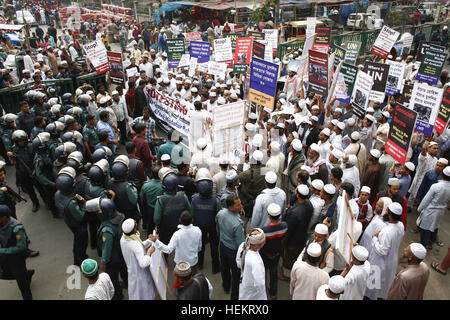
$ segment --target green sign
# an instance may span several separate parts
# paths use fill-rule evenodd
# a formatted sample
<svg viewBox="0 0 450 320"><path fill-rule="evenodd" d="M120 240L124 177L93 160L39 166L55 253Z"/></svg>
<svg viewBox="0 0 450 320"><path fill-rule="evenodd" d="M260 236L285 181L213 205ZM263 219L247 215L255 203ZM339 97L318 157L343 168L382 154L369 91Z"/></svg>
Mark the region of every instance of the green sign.
<svg viewBox="0 0 450 320"><path fill-rule="evenodd" d="M234 64L233 72L236 73L240 74L244 74L246 69L247 64Z"/></svg>
<svg viewBox="0 0 450 320"><path fill-rule="evenodd" d="M350 96L352 94L355 81L358 70L359 69L355 66L344 62L340 70L340 73L344 76L344 80L347 90L347 94Z"/></svg>
<svg viewBox="0 0 450 320"><path fill-rule="evenodd" d="M333 69L334 71L338 67L339 63L345 59L346 51L346 50L341 47L332 44L331 47L332 52L335 54L334 64Z"/></svg>
<svg viewBox="0 0 450 320"><path fill-rule="evenodd" d="M182 55L185 53L185 44L184 39L168 39L166 40L167 46L168 64L169 68L175 68L177 67Z"/></svg>
<svg viewBox="0 0 450 320"><path fill-rule="evenodd" d="M231 39L232 47L232 53L236 52L235 51L236 45L236 39L240 37L242 35L235 33L231 33L229 34L225 34L224 36L225 38L229 38Z"/></svg>

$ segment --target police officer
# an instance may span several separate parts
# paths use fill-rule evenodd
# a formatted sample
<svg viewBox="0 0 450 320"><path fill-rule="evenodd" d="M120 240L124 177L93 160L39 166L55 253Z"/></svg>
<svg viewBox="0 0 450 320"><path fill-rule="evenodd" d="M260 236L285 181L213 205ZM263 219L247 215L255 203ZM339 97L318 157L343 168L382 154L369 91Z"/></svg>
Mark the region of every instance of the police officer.
<svg viewBox="0 0 450 320"><path fill-rule="evenodd" d="M220 199L212 192L213 188L213 181L209 170L205 168L200 168L196 175L195 181L197 192L192 198L192 210L196 217L194 224L200 228L202 233L202 248L199 254L198 266L201 270L203 267L205 248L207 241L207 237L209 237L212 261L212 270L213 274L220 272L220 267L218 247L219 242L216 228L215 219L216 215L221 209Z"/></svg>
<svg viewBox="0 0 450 320"><path fill-rule="evenodd" d="M75 185L75 194L78 194L84 197L85 187L86 182L87 184L87 177L84 173L87 166L84 165L83 160L83 155L78 151L74 151L69 154L69 155L67 159L66 165L73 168L76 172Z"/></svg>
<svg viewBox="0 0 450 320"><path fill-rule="evenodd" d="M64 133L61 137L61 139L63 142L71 142L75 144L78 151L80 151L84 158L85 152L85 148L83 142L83 138L82 134L78 131L74 130L75 131L68 131Z"/></svg>
<svg viewBox="0 0 450 320"><path fill-rule="evenodd" d="M54 178L55 180L57 176L62 168L66 166L67 159L70 153L76 151L76 146L74 143L67 141L55 148L55 155L56 159L53 163L52 173Z"/></svg>
<svg viewBox="0 0 450 320"><path fill-rule="evenodd" d="M62 132L63 132L65 127L64 124L58 121L55 121L50 123L46 126L45 131L46 132L50 133L49 150L52 161L56 161L55 150L56 148L61 142L60 136Z"/></svg>
<svg viewBox="0 0 450 320"><path fill-rule="evenodd" d="M188 210L192 215L192 209L187 196L183 191L177 192L178 184L178 177L171 169L167 169L160 179L162 179L163 195L159 196L156 201L154 215L154 223L158 226L159 236L160 240L164 243L169 243L169 242L179 223L179 219L183 211Z"/></svg>
<svg viewBox="0 0 450 320"><path fill-rule="evenodd" d="M94 115L87 114L86 119L86 124L83 128L82 132L83 136L83 142L85 147L86 153L88 159L92 160L92 154L95 150L95 146L100 142L96 128L96 120Z"/></svg>
<svg viewBox="0 0 450 320"><path fill-rule="evenodd" d="M141 160L137 159L135 155L136 151L136 146L134 142L128 141L125 146L128 156L129 161L128 180L131 183L135 186L139 194L141 190L142 185L146 182L147 178L145 174L145 170L143 162Z"/></svg>
<svg viewBox="0 0 450 320"><path fill-rule="evenodd" d="M33 102L34 102L33 106L31 110L35 115L36 116L41 116L48 119L49 115L48 114L50 108L49 104L45 102L46 94L42 92L36 92L33 96Z"/></svg>
<svg viewBox="0 0 450 320"><path fill-rule="evenodd" d="M17 129L19 129L24 130L27 134L29 137L34 126L34 118L35 116L33 112L31 111L28 103L24 101L19 102L19 106L21 110L18 114L16 124L17 122Z"/></svg>
<svg viewBox="0 0 450 320"><path fill-rule="evenodd" d="M35 152L34 164L34 168L35 176L37 180L41 185L44 191L45 195L44 200L51 211L54 218L61 218L55 205L54 195L56 191L56 186L54 181L53 172L53 167L49 149L48 144L50 140L50 135L47 131L39 134L32 142L33 147L33 151Z"/></svg>
<svg viewBox="0 0 450 320"><path fill-rule="evenodd" d="M122 288L119 281L119 274L124 282L127 283L127 268L121 252L120 241L122 234L121 226L124 219L124 215L116 210L115 202L110 199L102 198L91 199L87 204L87 210L94 212L98 212L98 216L101 222L97 235L98 241L97 249L98 253L101 258L100 270L107 272L110 277L115 289L113 300L121 300L123 297Z"/></svg>
<svg viewBox="0 0 450 320"><path fill-rule="evenodd" d="M40 206L39 201L35 192L34 187L38 188L38 190L43 198L45 194L44 191L37 182L33 179L33 159L34 155L32 146L28 142L28 138L25 131L21 130L15 130L12 135L12 140L14 144L12 150L8 155L10 157L16 168L16 184L28 194L33 203L32 211L34 212L38 211Z"/></svg>
<svg viewBox="0 0 450 320"><path fill-rule="evenodd" d="M116 195L115 200L115 204L118 211L124 214L126 219L131 218L138 222L142 217L139 211L137 202L138 198L138 194L136 188L132 184L128 182L128 174L129 160L127 156L121 155L115 158L111 171L112 178L110 182L109 187Z"/></svg>
<svg viewBox="0 0 450 320"><path fill-rule="evenodd" d="M49 115L51 121L56 121L65 115L63 113L62 110L62 106L59 104L55 104L50 108Z"/></svg>
<svg viewBox="0 0 450 320"><path fill-rule="evenodd" d="M57 191L55 194L55 202L60 214L64 217L65 222L74 235L73 247L74 265L80 266L83 260L87 258L86 251L88 243L87 218L85 204L86 200L79 195L74 193L76 172L72 167L65 167L60 171L56 180L56 185Z"/></svg>
<svg viewBox="0 0 450 320"><path fill-rule="evenodd" d="M152 173L152 179L144 184L141 189L140 196L141 201L143 206L143 229L148 231L148 233L151 233L155 226L154 221L154 213L157 197L163 194L163 190L159 176L159 172L161 167L158 165L152 167L151 171Z"/></svg>
<svg viewBox="0 0 450 320"><path fill-rule="evenodd" d="M2 130L1 138L5 151L5 155L12 150L13 141L11 140L12 134L15 130L15 122L17 118L17 116L11 113L8 113L1 118ZM8 157L4 157L5 159Z"/></svg>
<svg viewBox="0 0 450 320"><path fill-rule="evenodd" d="M114 159L112 152L112 151L109 147L105 146L102 146L94 151L92 155L92 162L94 162L94 163L102 159L106 159L111 167L113 167L112 166Z"/></svg>
<svg viewBox="0 0 450 320"><path fill-rule="evenodd" d="M76 107L73 107L68 110L67 109L67 114L72 116L75 120L77 123L77 127L82 129L85 124L85 114L83 113L83 109L79 108L81 107L74 106Z"/></svg>
<svg viewBox="0 0 450 320"><path fill-rule="evenodd" d="M63 113L65 113L74 105L73 96L71 93L66 93L61 96L62 103L62 109Z"/></svg>
<svg viewBox="0 0 450 320"><path fill-rule="evenodd" d="M2 279L16 280L24 300L32 300L32 295L30 287L31 279L34 273L34 270L27 270L25 261L28 242L27 236L24 227L21 223L11 216L11 210L5 205L0 205L0 264L2 271L3 269Z"/></svg>
<svg viewBox="0 0 450 320"><path fill-rule="evenodd" d="M34 121L34 126L31 132L30 139L33 140L40 132L44 132L44 128L46 127L45 119L41 116L35 116Z"/></svg>

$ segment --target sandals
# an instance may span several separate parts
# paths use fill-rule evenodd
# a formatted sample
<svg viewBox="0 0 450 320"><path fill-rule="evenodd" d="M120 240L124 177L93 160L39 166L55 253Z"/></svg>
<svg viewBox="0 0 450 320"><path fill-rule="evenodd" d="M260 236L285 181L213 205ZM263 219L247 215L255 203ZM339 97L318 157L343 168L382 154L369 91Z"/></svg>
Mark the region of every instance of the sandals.
<svg viewBox="0 0 450 320"><path fill-rule="evenodd" d="M441 241L436 241L436 243L435 241L436 245L440 246L438 247L443 247L444 245L445 244Z"/></svg>
<svg viewBox="0 0 450 320"><path fill-rule="evenodd" d="M439 265L439 263L433 262L431 264L432 269L433 269L439 273L443 275L447 275L447 273L446 272L442 272L442 271L438 269Z"/></svg>

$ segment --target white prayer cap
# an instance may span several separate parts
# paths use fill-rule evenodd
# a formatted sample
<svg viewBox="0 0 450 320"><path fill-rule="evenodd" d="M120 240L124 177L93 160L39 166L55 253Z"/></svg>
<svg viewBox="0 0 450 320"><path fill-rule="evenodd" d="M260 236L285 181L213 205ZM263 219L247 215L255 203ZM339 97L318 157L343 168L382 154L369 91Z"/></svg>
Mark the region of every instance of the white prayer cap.
<svg viewBox="0 0 450 320"><path fill-rule="evenodd" d="M85 93L89 95L90 95L94 93L92 90L89 90Z"/></svg>
<svg viewBox="0 0 450 320"><path fill-rule="evenodd" d="M299 135L298 132L294 131L293 133L292 131L292 134L294 138L295 139L299 139Z"/></svg>
<svg viewBox="0 0 450 320"><path fill-rule="evenodd" d="M272 171L268 171L265 175L265 181L270 184L272 184L276 183L277 179L277 177L276 173Z"/></svg>
<svg viewBox="0 0 450 320"><path fill-rule="evenodd" d="M314 257L319 257L321 254L321 245L316 242L312 242L314 243L310 243L307 249L307 252L309 256Z"/></svg>
<svg viewBox="0 0 450 320"><path fill-rule="evenodd" d="M229 164L229 161L227 156L223 154L219 157L219 164L223 165L225 164Z"/></svg>
<svg viewBox="0 0 450 320"><path fill-rule="evenodd" d="M313 110L315 110L318 109L316 110L320 109L318 105L315 105L310 108Z"/></svg>
<svg viewBox="0 0 450 320"><path fill-rule="evenodd" d="M158 84L163 82L163 79L162 78L158 78L157 81Z"/></svg>
<svg viewBox="0 0 450 320"><path fill-rule="evenodd" d="M280 98L282 99L279 99L279 101L282 105L286 104L286 100L284 98Z"/></svg>
<svg viewBox="0 0 450 320"><path fill-rule="evenodd" d="M197 147L200 149L204 149L206 147L207 143L206 139L202 137L198 139L197 142Z"/></svg>
<svg viewBox="0 0 450 320"><path fill-rule="evenodd" d="M264 137L260 134L255 134L255 135L252 142L254 146L258 148L262 146L263 138Z"/></svg>
<svg viewBox="0 0 450 320"><path fill-rule="evenodd" d="M378 149L371 149L370 152L370 154L374 157L378 159L379 157L380 159L381 153Z"/></svg>
<svg viewBox="0 0 450 320"><path fill-rule="evenodd" d="M317 122L318 121L318 117L316 116L312 116L311 115L310 120L313 121Z"/></svg>
<svg viewBox="0 0 450 320"><path fill-rule="evenodd" d="M336 148L334 148L331 153L333 154L333 156L339 160L341 160L345 155L342 151Z"/></svg>
<svg viewBox="0 0 450 320"><path fill-rule="evenodd" d="M371 188L367 186L363 186L360 191L361 192L362 192L370 194L371 192Z"/></svg>
<svg viewBox="0 0 450 320"><path fill-rule="evenodd" d="M200 84L198 80L194 80L193 83L195 85L199 85Z"/></svg>
<svg viewBox="0 0 450 320"><path fill-rule="evenodd" d="M108 103L108 101L107 97L102 97L99 102L101 103L99 104L105 104L107 101Z"/></svg>
<svg viewBox="0 0 450 320"><path fill-rule="evenodd" d="M422 260L426 257L427 250L426 249L422 244L418 243L411 243L410 246L411 252L417 259Z"/></svg>
<svg viewBox="0 0 450 320"><path fill-rule="evenodd" d="M185 261L179 261L176 265L174 269L175 274L181 277L186 277L190 276L192 272L191 267L189 263Z"/></svg>
<svg viewBox="0 0 450 320"><path fill-rule="evenodd" d="M433 141L430 142L428 147L433 147L431 146L437 145L437 142Z"/></svg>
<svg viewBox="0 0 450 320"><path fill-rule="evenodd" d="M407 162L406 161L405 166L408 170L412 172L415 171L415 165L411 162Z"/></svg>
<svg viewBox="0 0 450 320"><path fill-rule="evenodd" d="M127 234L133 231L135 226L135 220L131 218L127 219L122 223L122 231Z"/></svg>
<svg viewBox="0 0 450 320"><path fill-rule="evenodd" d="M238 98L237 94L233 92L230 96L231 99L238 99Z"/></svg>
<svg viewBox="0 0 450 320"><path fill-rule="evenodd" d="M375 111L373 107L368 107L366 110L367 113L374 113Z"/></svg>
<svg viewBox="0 0 450 320"><path fill-rule="evenodd" d="M233 182L237 180L238 176L237 172L235 170L231 170L227 172L226 177L227 182Z"/></svg>
<svg viewBox="0 0 450 320"><path fill-rule="evenodd" d="M285 129L285 124L282 122L278 122L276 126L279 128L284 129Z"/></svg>
<svg viewBox="0 0 450 320"><path fill-rule="evenodd" d="M369 114L365 114L367 115L365 117L370 121L373 123L375 123L376 120L374 116Z"/></svg>
<svg viewBox="0 0 450 320"><path fill-rule="evenodd" d="M298 104L301 109L304 109L306 107L306 103L305 99L302 99L298 101Z"/></svg>
<svg viewBox="0 0 450 320"><path fill-rule="evenodd" d="M292 142L292 146L295 151L300 152L302 149L302 144L300 140L298 139L294 139Z"/></svg>
<svg viewBox="0 0 450 320"><path fill-rule="evenodd" d="M288 71L295 72L296 74L297 70L297 69L295 65L291 65L290 67L289 65ZM292 55L288 56L292 59L293 57Z"/></svg>
<svg viewBox="0 0 450 320"><path fill-rule="evenodd" d="M308 172L308 174L311 174L311 169L310 167L306 165L302 165L300 168L300 170L303 170Z"/></svg>
<svg viewBox="0 0 450 320"><path fill-rule="evenodd" d="M348 164L353 165L353 166L356 165L357 161L357 159L356 155L352 154L348 156Z"/></svg>
<svg viewBox="0 0 450 320"><path fill-rule="evenodd" d="M180 80L176 80L175 84L176 82L176 85L180 85L184 83Z"/></svg>
<svg viewBox="0 0 450 320"><path fill-rule="evenodd" d="M271 151L275 152L279 152L280 150L280 143L277 141L272 141L270 145L271 149Z"/></svg>
<svg viewBox="0 0 450 320"><path fill-rule="evenodd" d="M347 126L352 127L350 126L354 126L355 122L356 122L354 118L349 118L344 121L345 122Z"/></svg>
<svg viewBox="0 0 450 320"><path fill-rule="evenodd" d="M388 185L391 186L399 186L400 184L400 180L397 178L389 178L388 181Z"/></svg>
<svg viewBox="0 0 450 320"><path fill-rule="evenodd" d="M389 118L390 117L390 113L387 111L383 111L382 114L384 117Z"/></svg>
<svg viewBox="0 0 450 320"><path fill-rule="evenodd" d="M186 79L184 82L188 84L192 84L192 81L190 79Z"/></svg>
<svg viewBox="0 0 450 320"><path fill-rule="evenodd" d="M358 246L353 247L352 252L353 256L359 261L362 262L366 261L369 255L369 254L368 250L364 247L360 245L356 245Z"/></svg>
<svg viewBox="0 0 450 320"><path fill-rule="evenodd" d="M220 85L221 88L225 88L228 86L224 83Z"/></svg>
<svg viewBox="0 0 450 320"><path fill-rule="evenodd" d="M211 97L216 97L217 96L215 92L210 92L209 95Z"/></svg>
<svg viewBox="0 0 450 320"><path fill-rule="evenodd" d="M322 130L321 133L322 133L327 136L329 137L331 133L329 128L326 128Z"/></svg>
<svg viewBox="0 0 450 320"><path fill-rule="evenodd" d="M332 122L333 126L338 126L336 125L340 122L338 121L340 120L335 119L331 120L331 124Z"/></svg>
<svg viewBox="0 0 450 320"><path fill-rule="evenodd" d="M212 79L207 79L206 82L212 82Z"/></svg>
<svg viewBox="0 0 450 320"><path fill-rule="evenodd" d="M328 235L328 227L324 224L320 223L315 226L314 232L322 235Z"/></svg>
<svg viewBox="0 0 450 320"><path fill-rule="evenodd" d="M115 92L114 90L111 94L112 96L120 94L119 93L119 92L115 90Z"/></svg>
<svg viewBox="0 0 450 320"><path fill-rule="evenodd" d="M446 166L443 171L443 174L448 177L450 177L450 166Z"/></svg>
<svg viewBox="0 0 450 320"><path fill-rule="evenodd" d="M271 203L267 208L268 214L271 216L279 216L281 213L281 207L277 204L275 203Z"/></svg>
<svg viewBox="0 0 450 320"><path fill-rule="evenodd" d="M259 150L255 150L252 155L252 158L256 161L262 161L263 159L263 153Z"/></svg>
<svg viewBox="0 0 450 320"><path fill-rule="evenodd" d="M448 160L445 158L439 158L438 162L442 164L447 166L448 164Z"/></svg>
<svg viewBox="0 0 450 320"><path fill-rule="evenodd" d="M312 150L318 153L320 153L320 148L318 144L314 143L310 145L310 150Z"/></svg>
<svg viewBox="0 0 450 320"><path fill-rule="evenodd" d="M167 57L167 53L165 52L163 52L162 55L163 57Z"/></svg>
<svg viewBox="0 0 450 320"><path fill-rule="evenodd" d="M251 112L248 117L249 119L253 120L257 120L257 116L256 113L252 112Z"/></svg>
<svg viewBox="0 0 450 320"><path fill-rule="evenodd" d="M397 202L392 202L388 207L389 211L396 215L401 216L402 214L403 209L401 204Z"/></svg>
<svg viewBox="0 0 450 320"><path fill-rule="evenodd" d="M300 184L297 188L298 193L304 196L307 196L309 193L309 188L304 184Z"/></svg>
<svg viewBox="0 0 450 320"><path fill-rule="evenodd" d="M360 138L360 133L358 131L354 131L353 133L352 131L351 138L352 139L358 141Z"/></svg>
<svg viewBox="0 0 450 320"><path fill-rule="evenodd" d="M157 73L161 72L161 69L160 68L156 68L155 72Z"/></svg>
<svg viewBox="0 0 450 320"><path fill-rule="evenodd" d="M392 59L394 57L392 55L388 55L387 58L388 59Z"/></svg>
<svg viewBox="0 0 450 320"><path fill-rule="evenodd" d="M226 83L226 85L232 85L232 81L231 80L227 80Z"/></svg>
<svg viewBox="0 0 450 320"><path fill-rule="evenodd" d="M198 92L198 89L195 87L194 86L191 90L191 92L195 93Z"/></svg>
<svg viewBox="0 0 450 320"><path fill-rule="evenodd" d="M81 89L80 89L76 89L75 94L78 96L84 93L83 92Z"/></svg>
<svg viewBox="0 0 450 320"><path fill-rule="evenodd" d="M337 126L341 131L345 129L345 123L343 122L339 122L338 121Z"/></svg>
<svg viewBox="0 0 450 320"><path fill-rule="evenodd" d="M30 73L30 70L26 69L23 69L22 74L29 73Z"/></svg>
<svg viewBox="0 0 450 320"><path fill-rule="evenodd" d="M246 130L251 131L256 131L256 129L255 125L254 125L251 123L246 123L245 128Z"/></svg>
<svg viewBox="0 0 450 320"><path fill-rule="evenodd" d="M161 157L161 161L167 161L171 159L170 155L168 154L163 154Z"/></svg>
<svg viewBox="0 0 450 320"><path fill-rule="evenodd" d="M323 189L324 191L325 192L330 195L334 195L336 192L336 187L331 184L326 184Z"/></svg>
<svg viewBox="0 0 450 320"><path fill-rule="evenodd" d="M332 277L331 277L328 282L328 286L330 291L335 294L339 294L343 292L345 288L346 281L344 279L341 275L336 275Z"/></svg>
<svg viewBox="0 0 450 320"><path fill-rule="evenodd" d="M217 101L218 104L222 105L226 103L226 101L224 97L219 97Z"/></svg>
<svg viewBox="0 0 450 320"><path fill-rule="evenodd" d="M323 189L324 185L323 181L320 179L316 179L312 181L311 185L312 185L314 189L321 191Z"/></svg>
<svg viewBox="0 0 450 320"><path fill-rule="evenodd" d="M335 112L338 112L342 114L342 109L341 108L337 108L336 107Z"/></svg>
<svg viewBox="0 0 450 320"><path fill-rule="evenodd" d="M395 60L395 61L400 62L401 61L401 57L397 57Z"/></svg>

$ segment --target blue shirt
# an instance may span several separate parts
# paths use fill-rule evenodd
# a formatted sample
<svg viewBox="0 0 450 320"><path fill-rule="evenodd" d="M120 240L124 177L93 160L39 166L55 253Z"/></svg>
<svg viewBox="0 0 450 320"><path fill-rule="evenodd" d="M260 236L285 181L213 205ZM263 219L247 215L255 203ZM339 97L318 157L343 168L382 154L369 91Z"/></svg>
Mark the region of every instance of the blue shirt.
<svg viewBox="0 0 450 320"><path fill-rule="evenodd" d="M97 130L100 134L101 131L105 131L109 133L108 134L110 141L116 139L112 127L107 123L100 120L100 121L97 122Z"/></svg>
<svg viewBox="0 0 450 320"><path fill-rule="evenodd" d="M404 196L405 198L408 191L411 181L411 176L407 175L408 176L401 176L397 177L400 181L400 186L399 195L403 198ZM388 174L388 179L392 178L393 176L392 174Z"/></svg>
<svg viewBox="0 0 450 320"><path fill-rule="evenodd" d="M417 192L416 199L420 202L425 196L430 189L432 185L436 183L440 180L441 180L441 175L434 169L430 170L425 175Z"/></svg>

